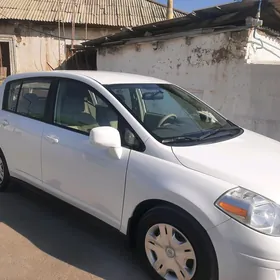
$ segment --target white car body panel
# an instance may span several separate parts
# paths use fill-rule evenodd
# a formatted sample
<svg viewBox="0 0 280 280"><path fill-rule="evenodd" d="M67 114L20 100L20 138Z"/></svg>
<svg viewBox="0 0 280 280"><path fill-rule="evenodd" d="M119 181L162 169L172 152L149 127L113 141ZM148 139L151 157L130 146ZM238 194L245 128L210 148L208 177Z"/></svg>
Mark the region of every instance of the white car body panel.
<svg viewBox="0 0 280 280"><path fill-rule="evenodd" d="M250 131L245 130L243 134L235 138L225 141L217 143L201 145L189 147L173 147L173 152L181 163L185 166L192 169L226 181L235 185L240 186L261 194L270 199L275 201L280 204L280 188L278 187L280 180L279 164L280 162L280 146L278 142Z"/></svg>
<svg viewBox="0 0 280 280"><path fill-rule="evenodd" d="M130 150L123 147L122 157L119 160L112 157L107 149L96 147L89 143L88 136L47 124L45 124L42 145L42 167L43 173L42 180L47 189L53 189L61 193L62 197L65 193L72 199L76 199L80 205L87 205L90 209L90 213L111 225L118 228L120 226L124 193L125 179ZM59 143L55 144L48 141L44 136L53 135L59 139Z"/></svg>
<svg viewBox="0 0 280 280"><path fill-rule="evenodd" d="M1 128L1 147L5 152L7 158L6 159L9 163L10 172L28 180L41 181L41 138L43 130L42 122L23 117L12 113L6 113L0 112L0 126L2 122L8 121L8 125Z"/></svg>
<svg viewBox="0 0 280 280"><path fill-rule="evenodd" d="M128 166L123 219L121 231L126 234L128 220L132 215L136 205L147 200L153 199L165 201L175 204L193 215L206 230L211 228L227 220L229 217L224 214L215 207L210 208L208 204L205 200L210 201L213 206L216 199L224 192L234 186L225 182L192 170L184 168L183 166L173 163L138 152L132 150Z"/></svg>
<svg viewBox="0 0 280 280"><path fill-rule="evenodd" d="M73 205L95 216L126 234L129 221L137 205L148 200L160 200L176 205L192 215L208 233L217 254L219 270L219 280L280 280L280 239L259 233L233 220L214 206L215 201L225 192L238 186L254 191L280 204L280 190L278 186L280 179L279 167L280 157L280 143L247 130L242 134L229 140L208 144L183 147L177 146L172 147L159 143L102 84L143 83L169 83L158 79L136 75L121 73L86 71L54 71L52 72L27 73L9 76L0 88L0 101L1 105L6 83L15 80L34 77L56 77L74 79L93 87L109 101L127 121L145 145L145 151L141 152L123 148L120 159L114 157L103 147L92 146L87 136L52 125L0 110L0 146L6 158L11 175L44 190ZM3 125L6 120L9 125Z"/></svg>

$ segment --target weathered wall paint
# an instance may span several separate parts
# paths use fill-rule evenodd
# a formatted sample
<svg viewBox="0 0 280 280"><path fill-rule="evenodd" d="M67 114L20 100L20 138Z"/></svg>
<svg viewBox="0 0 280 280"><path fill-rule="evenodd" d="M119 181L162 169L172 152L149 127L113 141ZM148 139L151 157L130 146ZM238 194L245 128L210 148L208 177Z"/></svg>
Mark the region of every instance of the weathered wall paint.
<svg viewBox="0 0 280 280"><path fill-rule="evenodd" d="M16 72L38 71L56 69L59 65L59 61L62 63L66 58L66 45L71 45L71 26L65 26L65 33L61 25L61 36L68 39L61 39L59 44L59 39L54 37L49 36L43 33L49 33L55 36L58 36L58 30L57 26L53 27L53 31L44 28L40 25L32 25L32 28L20 27L17 31L14 24L2 24L0 26L0 39L3 37L9 36L13 39L13 43L15 52L15 64ZM94 28L88 28L88 38L91 39L100 37L112 33L116 32L116 29ZM85 39L85 28L76 27L75 37L78 39ZM77 40L73 43L78 44L85 40ZM59 55L59 47L60 49L60 58ZM36 30L42 31L41 33Z"/></svg>
<svg viewBox="0 0 280 280"><path fill-rule="evenodd" d="M280 58L280 42L279 38L270 36L265 33L261 31L258 31L252 30L248 39L248 43L246 59L247 63L260 64L279 64Z"/></svg>
<svg viewBox="0 0 280 280"><path fill-rule="evenodd" d="M279 77L280 66L248 64L252 63L262 63L262 61L271 61L276 64L280 58L276 55L272 54L272 50L279 46L277 41L261 33L257 33L258 39L269 43L273 42L274 46L266 45L266 49L256 49L256 44L252 43L252 31L241 31L201 36L190 39L183 38L172 39L159 43L147 43L128 45L121 47L115 47L98 50L97 65L99 70L105 70L135 73L166 79L189 90L212 106L230 119L242 126L276 139L280 140L280 116L279 112L280 104L280 81Z"/></svg>

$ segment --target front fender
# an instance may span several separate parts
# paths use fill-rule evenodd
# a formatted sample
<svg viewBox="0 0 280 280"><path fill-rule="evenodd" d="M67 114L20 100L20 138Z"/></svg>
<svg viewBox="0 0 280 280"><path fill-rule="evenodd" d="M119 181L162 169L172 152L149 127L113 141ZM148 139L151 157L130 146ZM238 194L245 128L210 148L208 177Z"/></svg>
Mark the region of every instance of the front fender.
<svg viewBox="0 0 280 280"><path fill-rule="evenodd" d="M132 150L129 161L127 173L125 195L122 221L120 231L125 234L127 233L128 221L132 216L135 209L140 203L151 199L165 201L178 206L186 211L196 219L206 231L220 224L229 219L229 217L223 213L214 206L215 201L225 192L236 186L218 179L187 168L179 164L173 163Z"/></svg>

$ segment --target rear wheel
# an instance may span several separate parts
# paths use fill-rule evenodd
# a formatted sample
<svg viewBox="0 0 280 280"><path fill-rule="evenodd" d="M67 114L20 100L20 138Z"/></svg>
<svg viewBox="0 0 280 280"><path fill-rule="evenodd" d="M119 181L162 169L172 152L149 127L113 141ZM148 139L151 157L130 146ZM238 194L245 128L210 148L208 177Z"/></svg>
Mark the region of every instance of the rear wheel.
<svg viewBox="0 0 280 280"><path fill-rule="evenodd" d="M180 280L217 280L217 272L216 257L212 245L206 237L203 229L193 218L186 214L168 207L158 207L149 211L144 216L139 223L137 235L137 247L143 262L150 273L153 279Z"/></svg>
<svg viewBox="0 0 280 280"><path fill-rule="evenodd" d="M6 190L9 185L10 177L9 171L7 165L5 158L1 150L0 153L0 192L2 192Z"/></svg>

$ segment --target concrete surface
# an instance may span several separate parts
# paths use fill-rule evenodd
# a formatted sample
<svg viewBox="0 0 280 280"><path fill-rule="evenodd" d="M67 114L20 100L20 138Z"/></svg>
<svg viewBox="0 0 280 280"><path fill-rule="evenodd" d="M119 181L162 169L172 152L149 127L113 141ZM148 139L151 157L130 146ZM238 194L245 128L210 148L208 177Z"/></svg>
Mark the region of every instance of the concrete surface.
<svg viewBox="0 0 280 280"><path fill-rule="evenodd" d="M140 280L150 279L140 267L135 257L126 246L126 239L115 230L84 213L60 201L49 196L14 183L11 189L8 193L0 193L0 280L66 280L79 279L86 280L90 279L123 280L127 279Z"/></svg>

